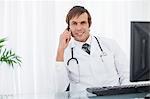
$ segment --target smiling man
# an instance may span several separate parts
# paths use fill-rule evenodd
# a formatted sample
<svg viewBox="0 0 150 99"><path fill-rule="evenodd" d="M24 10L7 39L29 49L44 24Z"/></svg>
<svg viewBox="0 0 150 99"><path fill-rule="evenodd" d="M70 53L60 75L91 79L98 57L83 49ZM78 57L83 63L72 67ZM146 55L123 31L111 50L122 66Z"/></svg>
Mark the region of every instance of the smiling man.
<svg viewBox="0 0 150 99"><path fill-rule="evenodd" d="M90 31L90 27L92 22L91 20L91 16L87 9L81 6L74 6L68 13L66 17L66 22L68 25L67 29L60 35L60 38L57 52L56 61L56 85L57 92L61 92L66 91L67 88L70 88L70 91L84 91L86 88L91 87L114 86L117 85L125 84L129 82L129 71L128 64L125 58L124 54L118 45L112 40L96 36L91 35Z"/></svg>

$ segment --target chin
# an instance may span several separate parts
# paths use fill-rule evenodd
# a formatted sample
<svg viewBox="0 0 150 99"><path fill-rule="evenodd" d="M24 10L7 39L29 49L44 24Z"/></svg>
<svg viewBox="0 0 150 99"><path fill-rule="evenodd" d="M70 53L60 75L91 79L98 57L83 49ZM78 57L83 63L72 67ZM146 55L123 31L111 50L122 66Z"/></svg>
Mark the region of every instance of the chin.
<svg viewBox="0 0 150 99"><path fill-rule="evenodd" d="M77 41L81 42L85 42L87 39L84 37L87 35L82 35L80 36L76 36L74 39Z"/></svg>
<svg viewBox="0 0 150 99"><path fill-rule="evenodd" d="M87 40L83 39L78 39L77 41L81 42L85 42Z"/></svg>

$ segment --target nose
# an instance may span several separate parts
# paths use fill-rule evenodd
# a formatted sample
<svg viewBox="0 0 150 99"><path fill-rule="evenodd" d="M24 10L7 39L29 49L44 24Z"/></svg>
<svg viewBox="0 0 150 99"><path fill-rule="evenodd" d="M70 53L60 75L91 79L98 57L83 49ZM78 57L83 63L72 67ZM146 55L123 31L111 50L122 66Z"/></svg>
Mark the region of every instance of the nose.
<svg viewBox="0 0 150 99"><path fill-rule="evenodd" d="M76 28L77 30L81 30L82 26L79 24L77 24Z"/></svg>

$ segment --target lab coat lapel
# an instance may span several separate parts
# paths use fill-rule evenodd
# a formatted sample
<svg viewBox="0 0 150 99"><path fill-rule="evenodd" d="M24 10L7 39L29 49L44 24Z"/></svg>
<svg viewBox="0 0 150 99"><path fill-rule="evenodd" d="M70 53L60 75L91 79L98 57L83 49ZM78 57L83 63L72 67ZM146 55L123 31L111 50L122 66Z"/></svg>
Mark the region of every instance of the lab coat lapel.
<svg viewBox="0 0 150 99"><path fill-rule="evenodd" d="M91 56L95 56L93 57L97 56L96 57L100 55L101 51L100 50L97 42L95 38L92 36L91 43Z"/></svg>

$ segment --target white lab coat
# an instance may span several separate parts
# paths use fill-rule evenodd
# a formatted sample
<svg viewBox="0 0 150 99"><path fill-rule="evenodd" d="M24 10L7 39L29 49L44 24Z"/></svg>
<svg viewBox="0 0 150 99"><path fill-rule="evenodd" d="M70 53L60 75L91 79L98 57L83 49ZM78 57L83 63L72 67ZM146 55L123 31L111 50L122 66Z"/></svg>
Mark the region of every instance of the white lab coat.
<svg viewBox="0 0 150 99"><path fill-rule="evenodd" d="M105 86L111 86L123 84L127 84L129 81L129 65L127 60L126 59L124 54L118 45L112 40L104 38L99 37L95 36L97 37L104 52L107 53L107 56L103 56L101 60L101 58L100 56L102 53L94 36L91 36L91 54L89 55L84 51L80 48L82 47L80 46L73 41L70 42L68 46L65 50L64 57L64 62L56 62L56 88L57 92L61 92L65 91L68 86L69 82L70 84L70 91L76 92L77 91L83 91L88 87L93 87L100 86L98 87ZM75 60L70 61L69 66L67 66L67 62L71 57L71 48L74 47L73 50L73 56L78 59L79 63L79 65L77 65ZM79 69L77 68L78 66L79 68ZM80 82L77 81L81 80L80 81Z"/></svg>

